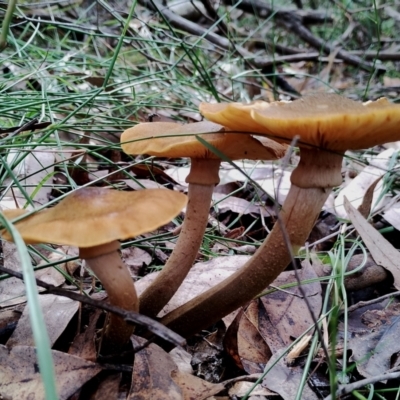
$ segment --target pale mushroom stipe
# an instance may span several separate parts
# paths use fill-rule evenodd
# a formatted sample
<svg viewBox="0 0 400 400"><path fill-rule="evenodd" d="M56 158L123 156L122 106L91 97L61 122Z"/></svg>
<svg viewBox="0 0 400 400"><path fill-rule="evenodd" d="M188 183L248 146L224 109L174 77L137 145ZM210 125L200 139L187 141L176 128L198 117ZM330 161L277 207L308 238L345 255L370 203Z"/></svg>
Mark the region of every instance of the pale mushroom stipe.
<svg viewBox="0 0 400 400"><path fill-rule="evenodd" d="M142 123L125 131L121 137L121 145L124 152L128 154L145 154L164 157L189 157L191 161L189 174L186 179L188 186L188 204L185 217L177 243L168 261L153 283L148 287L140 297L140 312L151 317L155 317L173 296L187 275L197 256L207 225L212 196L215 185L219 183L219 170L221 159L197 140L196 134L232 160L242 159L263 160L273 160L284 156L286 146L267 139L260 141L249 134L230 133L225 127L208 121L198 123L194 123L183 125L167 122Z"/></svg>
<svg viewBox="0 0 400 400"><path fill-rule="evenodd" d="M238 126L243 130L254 132L262 133L283 142L290 142L294 136L299 136L300 162L291 177L292 186L279 214L289 238L294 254L303 246L332 188L342 183L341 168L344 152L349 149L361 149L388 142L400 140L400 105L392 104L385 99L364 103L353 101L334 94L316 94L291 102L282 102L268 103L259 102L247 105L238 103L222 104L200 104L200 111L208 119L234 129ZM290 264L290 254L286 245L280 224L276 223L274 227L253 257L238 271L221 283L163 317L161 322L183 336L188 337L206 328L234 310L245 304L265 289Z"/></svg>
<svg viewBox="0 0 400 400"><path fill-rule="evenodd" d="M128 239L141 234L152 231L167 223L183 209L187 202L187 196L181 193L165 189L152 189L133 192L125 192L100 188L83 188L75 191L59 202L56 206L38 212L14 223L26 244L50 243L68 245L79 247L80 256L101 282L107 292L110 303L126 310L138 312L139 306L134 283L129 271L122 261L119 253L120 245L119 240ZM118 316L111 313L109 323L106 329L102 345L102 354L116 351L128 341L134 327ZM3 211L6 218L11 219L24 214L24 210ZM10 234L3 229L2 237L7 240L11 240Z"/></svg>

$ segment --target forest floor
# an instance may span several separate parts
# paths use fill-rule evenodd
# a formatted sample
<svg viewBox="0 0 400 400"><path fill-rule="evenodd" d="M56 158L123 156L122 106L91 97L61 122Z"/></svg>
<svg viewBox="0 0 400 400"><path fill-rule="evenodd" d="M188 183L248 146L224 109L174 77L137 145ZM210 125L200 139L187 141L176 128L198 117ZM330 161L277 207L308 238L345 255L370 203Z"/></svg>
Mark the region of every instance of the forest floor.
<svg viewBox="0 0 400 400"><path fill-rule="evenodd" d="M0 207L4 210L19 208L27 211L48 209L72 192L87 187L110 188L125 192L164 188L187 194L190 159L127 155L121 150L120 139L123 131L142 122L195 123L204 120L198 109L200 103L296 100L309 94L336 93L360 103L385 97L392 103L400 102L400 6L398 2L304 0L273 2L254 0L212 2L208 0L161 2L157 0L121 1L68 0L35 2L0 2L1 28L0 41ZM342 182L328 198L307 241L292 264L256 299L186 340L142 315L129 314L137 328L128 345L119 353L101 357L98 352L107 305L105 289L80 258L76 246L41 244L26 246L15 229L1 215L1 223L13 233L15 243L2 241L2 262L0 266L0 398L5 399L281 399L400 399L399 318L400 272L399 141L344 154ZM194 265L178 292L158 316L162 317L240 269L260 247L277 220L277 210L288 194L291 174L300 157L295 145L283 161L223 161L211 204L207 228ZM165 225L122 242L121 253L140 295L167 262L175 245L186 209ZM164 340L148 339L147 328ZM80 230L79 221L64 230Z"/></svg>

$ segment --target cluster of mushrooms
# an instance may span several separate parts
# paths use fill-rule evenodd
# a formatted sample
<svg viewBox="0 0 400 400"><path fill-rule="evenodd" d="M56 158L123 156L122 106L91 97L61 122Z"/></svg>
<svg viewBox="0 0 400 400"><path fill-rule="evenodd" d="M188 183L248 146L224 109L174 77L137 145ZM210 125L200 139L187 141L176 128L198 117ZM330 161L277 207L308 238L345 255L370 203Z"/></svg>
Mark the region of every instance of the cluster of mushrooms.
<svg viewBox="0 0 400 400"><path fill-rule="evenodd" d="M248 302L265 289L290 263L291 254L286 243L291 243L293 253L303 246L331 190L342 183L341 167L344 151L367 148L400 139L400 105L393 104L383 98L373 102L359 103L334 94L315 94L290 102L273 102L201 104L200 111L208 121L184 125L168 122L141 123L123 133L121 139L122 151L132 155L144 154L161 157L187 157L191 159L190 172L186 180L188 184L188 196L166 189L125 192L102 188L78 189L54 207L32 214L14 224L27 244L46 242L79 246L80 255L102 283L108 294L111 303L126 310L136 311L154 318L173 296L192 267L201 244L207 224L213 189L219 181L220 153L230 159L273 160L283 157L290 142L296 135L300 152L300 162L291 175L292 186L280 212L280 217L262 245L243 267L224 281L163 317L160 321L184 337L192 336ZM156 279L138 299L131 276L119 257L119 241L153 230L174 218L186 204L185 219L176 245L166 264ZM115 349L128 341L133 328L117 316L112 315L105 333L105 345ZM4 214L10 219L21 216L25 211L15 211ZM3 238L11 240L8 232L3 232ZM203 146L203 140L211 146Z"/></svg>

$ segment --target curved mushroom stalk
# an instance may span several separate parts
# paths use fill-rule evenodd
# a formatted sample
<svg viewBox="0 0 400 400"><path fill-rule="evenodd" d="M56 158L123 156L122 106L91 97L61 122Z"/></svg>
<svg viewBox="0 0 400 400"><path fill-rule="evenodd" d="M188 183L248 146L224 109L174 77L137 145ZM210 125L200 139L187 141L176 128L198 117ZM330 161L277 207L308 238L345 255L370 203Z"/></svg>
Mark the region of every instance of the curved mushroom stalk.
<svg viewBox="0 0 400 400"><path fill-rule="evenodd" d="M334 94L324 94L318 93L291 102L255 103L247 105L235 103L212 105L202 104L200 110L208 118L217 123L222 123L230 129L237 128L260 133L264 133L281 141L291 141L294 135L300 136L299 145L301 152L300 163L291 176L292 185L280 215L281 221L276 224L264 243L244 267L220 284L167 315L161 321L184 336L189 336L210 325L225 315L246 303L259 293L277 277L279 273L285 269L290 260L280 222L284 224L288 239L294 251L304 244L323 205L332 187L341 184L341 163L344 152L349 149L360 149L400 139L400 105L392 104L385 99L366 103L359 103Z"/></svg>
<svg viewBox="0 0 400 400"><path fill-rule="evenodd" d="M161 322L183 336L188 337L208 327L226 315L249 302L271 284L290 262L291 258L284 235L281 228L282 223L294 254L303 246L332 188L300 188L293 183L281 210L280 219L275 225L266 240L250 260L239 270L221 283L163 317Z"/></svg>
<svg viewBox="0 0 400 400"><path fill-rule="evenodd" d="M185 217L179 237L175 247L167 262L154 281L140 296L140 312L145 315L155 317L174 295L189 272L198 254L207 225L212 197L212 195L215 185L215 174L219 181L218 174L220 160L207 160L207 170L214 179L209 179L212 183L206 184L189 183L188 194L188 203ZM204 164L204 160L192 160L191 174L195 165L199 164L198 167Z"/></svg>
<svg viewBox="0 0 400 400"><path fill-rule="evenodd" d="M139 312L139 303L138 298L132 277L127 267L123 262L120 256L119 251L120 246L119 242L115 241L107 245L103 245L92 248L80 248L80 257L85 260L88 268L90 268L102 284L107 293L110 304L117 306L125 310ZM101 345L101 354L111 354L120 349L129 339L134 330L134 326L128 323L121 317L111 313L104 334Z"/></svg>
<svg viewBox="0 0 400 400"><path fill-rule="evenodd" d="M146 232L150 232L167 223L178 214L187 203L187 197L183 194L164 189L152 189L133 192L125 192L100 188L81 188L58 203L55 207L39 211L14 224L27 244L52 243L70 245L79 247L81 256L99 279L106 290L111 304L129 311L138 311L138 301L133 281L128 270L121 260L119 253L119 240L127 239ZM122 348L128 340L133 328L122 319L113 315L105 333L105 341L102 347L102 352L110 353ZM6 231L1 231L3 238L11 240L10 234ZM13 212L6 217L11 218L26 213L22 211L17 214Z"/></svg>
<svg viewBox="0 0 400 400"><path fill-rule="evenodd" d="M194 135L199 135L205 140L232 159L275 159L283 156L287 148L267 139L262 144L248 134L237 134L226 132L223 126L204 121L204 122L182 125L174 123L147 123L139 124L123 133L121 137L123 151L129 154L148 154L156 156L175 157L191 157L191 163L190 172L186 180L189 185L189 200L186 212L186 216L176 245L168 261L156 279L145 291L140 297L140 312L151 317L155 317L169 301L178 289L194 263L200 247L207 224L212 194L214 187L219 181L219 168L221 160L198 141Z"/></svg>

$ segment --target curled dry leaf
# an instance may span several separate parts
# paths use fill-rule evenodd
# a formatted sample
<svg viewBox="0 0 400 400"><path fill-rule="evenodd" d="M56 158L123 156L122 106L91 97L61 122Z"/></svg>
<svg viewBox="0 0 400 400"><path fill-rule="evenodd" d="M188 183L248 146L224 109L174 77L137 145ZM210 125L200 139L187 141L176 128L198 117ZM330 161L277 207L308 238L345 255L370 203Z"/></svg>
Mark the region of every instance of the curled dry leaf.
<svg viewBox="0 0 400 400"><path fill-rule="evenodd" d="M301 339L290 351L287 355L286 360L287 364L290 365L294 363L295 361L302 353L308 346L313 336L309 334L305 334Z"/></svg>
<svg viewBox="0 0 400 400"><path fill-rule="evenodd" d="M225 349L235 362L238 367L244 369L248 374L257 373L262 373L264 368L271 356L271 351L258 330L258 301L252 301L244 312L239 312L234 321L229 327L224 339L224 345Z"/></svg>
<svg viewBox="0 0 400 400"><path fill-rule="evenodd" d="M370 225L360 212L355 209L345 197L344 200L344 205L349 218L355 227L358 233L361 237L365 245L368 249L375 262L389 271L392 275L394 279L394 285L399 291L400 287L400 259L398 250L393 247L391 243L384 238L377 230Z"/></svg>
<svg viewBox="0 0 400 400"><path fill-rule="evenodd" d="M374 210L382 204L382 199L377 205L377 201L383 190L383 183L381 179L387 171L391 158L394 153L394 149L389 149L382 152L373 159L368 166L345 186L338 194L335 200L335 214L341 218L347 218L347 215L344 204L344 197L346 197L355 208L360 207L368 194L369 194L369 204ZM370 194L368 189L375 185Z"/></svg>

